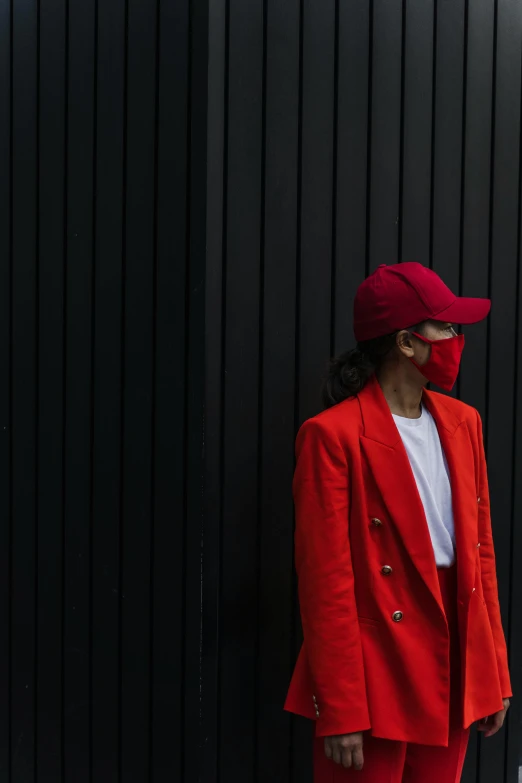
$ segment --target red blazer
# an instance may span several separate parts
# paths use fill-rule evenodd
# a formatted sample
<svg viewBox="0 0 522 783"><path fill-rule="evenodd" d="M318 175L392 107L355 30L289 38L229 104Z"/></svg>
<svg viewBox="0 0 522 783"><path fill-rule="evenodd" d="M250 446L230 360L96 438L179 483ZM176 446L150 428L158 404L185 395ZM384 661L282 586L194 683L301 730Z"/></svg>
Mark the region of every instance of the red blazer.
<svg viewBox="0 0 522 783"><path fill-rule="evenodd" d="M296 439L297 461L293 484L296 515L295 556L304 639L285 702L285 709L316 720L316 737L369 730L377 737L433 745L447 745L449 706L449 640L432 545L423 508L406 452L379 383L373 379L357 397L351 398L303 422ZM458 613L462 653L464 726L502 709L502 698L511 696L506 647L500 616L481 420L476 410L455 399L425 391L424 401L435 420L451 475L457 555L458 589ZM384 577L380 570L384 564L392 566L392 574ZM392 616L402 611L402 619L397 623Z"/></svg>

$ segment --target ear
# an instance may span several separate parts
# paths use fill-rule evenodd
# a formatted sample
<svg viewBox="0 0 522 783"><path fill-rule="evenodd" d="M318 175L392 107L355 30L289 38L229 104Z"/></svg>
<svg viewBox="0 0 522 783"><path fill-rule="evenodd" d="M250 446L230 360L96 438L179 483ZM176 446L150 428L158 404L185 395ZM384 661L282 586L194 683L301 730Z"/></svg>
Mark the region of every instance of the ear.
<svg viewBox="0 0 522 783"><path fill-rule="evenodd" d="M414 355L414 349L412 337L410 333L406 330L402 330L397 333L396 338L396 344L401 354L408 358L412 358Z"/></svg>

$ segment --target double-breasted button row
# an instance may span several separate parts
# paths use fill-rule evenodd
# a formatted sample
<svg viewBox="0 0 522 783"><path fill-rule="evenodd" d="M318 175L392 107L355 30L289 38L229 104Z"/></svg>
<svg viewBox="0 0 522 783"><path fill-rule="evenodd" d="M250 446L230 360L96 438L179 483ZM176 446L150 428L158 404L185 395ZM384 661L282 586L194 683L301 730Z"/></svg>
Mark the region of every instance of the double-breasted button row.
<svg viewBox="0 0 522 783"><path fill-rule="evenodd" d="M314 694L313 696L313 700L315 709L316 717L319 717L320 714L319 711L316 698Z"/></svg>
<svg viewBox="0 0 522 783"><path fill-rule="evenodd" d="M393 572L393 568L389 565L383 565L381 568L381 573L385 576L390 576ZM397 623L403 621L403 612L397 611L392 614L392 620ZM383 526L383 522L378 518L375 517L371 519L371 524L375 527L379 527Z"/></svg>

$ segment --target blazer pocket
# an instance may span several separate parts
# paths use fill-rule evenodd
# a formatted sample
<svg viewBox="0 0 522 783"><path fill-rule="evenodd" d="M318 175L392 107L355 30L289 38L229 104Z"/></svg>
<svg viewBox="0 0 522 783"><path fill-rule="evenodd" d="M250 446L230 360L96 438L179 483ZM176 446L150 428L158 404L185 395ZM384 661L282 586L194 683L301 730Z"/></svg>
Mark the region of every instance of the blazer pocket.
<svg viewBox="0 0 522 783"><path fill-rule="evenodd" d="M359 623L363 625L367 625L375 627L379 627L380 623L379 621L374 619L358 615L358 619Z"/></svg>

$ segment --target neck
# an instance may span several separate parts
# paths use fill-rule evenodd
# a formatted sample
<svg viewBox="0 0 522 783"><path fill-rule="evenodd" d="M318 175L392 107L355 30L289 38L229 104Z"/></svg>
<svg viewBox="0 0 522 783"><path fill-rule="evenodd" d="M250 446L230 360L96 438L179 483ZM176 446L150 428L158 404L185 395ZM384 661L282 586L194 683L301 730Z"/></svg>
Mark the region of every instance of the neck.
<svg viewBox="0 0 522 783"><path fill-rule="evenodd" d="M396 415L408 418L418 418L421 414L421 404L424 382L419 372L417 377L413 377L408 367L394 366L390 368L383 367L381 371L377 374L377 378L392 413Z"/></svg>

